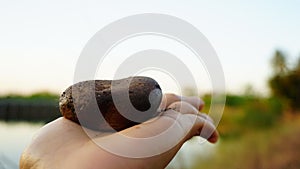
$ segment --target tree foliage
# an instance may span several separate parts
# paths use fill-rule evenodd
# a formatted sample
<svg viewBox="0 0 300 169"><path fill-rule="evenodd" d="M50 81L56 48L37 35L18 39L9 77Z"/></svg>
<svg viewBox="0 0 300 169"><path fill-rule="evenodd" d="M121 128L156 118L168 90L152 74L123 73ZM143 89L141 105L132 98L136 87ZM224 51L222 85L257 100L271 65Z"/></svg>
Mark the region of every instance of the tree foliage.
<svg viewBox="0 0 300 169"><path fill-rule="evenodd" d="M296 63L294 67L290 68L287 67L286 62L286 57L282 52L276 51L272 61L272 65L274 70L274 74L273 75L270 79L269 81L269 85L271 89L273 95L278 97L280 98L287 103L290 108L294 110L300 110L300 57L299 59Z"/></svg>
<svg viewBox="0 0 300 169"><path fill-rule="evenodd" d="M274 70L275 73L278 74L285 74L283 73L287 72L288 68L287 70L286 56L281 51L277 50L274 55L274 56L272 60L272 66Z"/></svg>

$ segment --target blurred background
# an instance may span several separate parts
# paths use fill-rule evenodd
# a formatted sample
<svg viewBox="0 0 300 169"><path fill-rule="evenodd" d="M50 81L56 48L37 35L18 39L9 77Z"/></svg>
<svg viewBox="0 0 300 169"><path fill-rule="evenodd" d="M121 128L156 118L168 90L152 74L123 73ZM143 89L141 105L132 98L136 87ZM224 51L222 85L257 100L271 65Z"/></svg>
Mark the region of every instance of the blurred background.
<svg viewBox="0 0 300 169"><path fill-rule="evenodd" d="M135 14L146 13L162 13L178 17L190 23L200 30L207 38L215 49L223 67L226 84L226 104L222 119L218 127L221 136L219 142L215 145L201 142L200 138L195 138L186 143L167 168L178 169L200 168L215 169L224 168L233 169L246 168L269 169L293 169L300 168L300 33L299 11L300 1L223 1L160 1L156 0L145 2L135 0L123 1L99 1L94 0L81 1L77 0L55 1L39 0L20 1L0 1L0 8L0 132L1 136L0 147L0 168L18 168L18 161L21 153L39 128L48 122L59 117L58 102L59 95L69 86L73 84L73 78L77 60L84 46L91 37L104 26L118 19ZM171 92L187 95L198 95L205 100L206 106L203 112L209 112L212 91L209 78L204 69L190 63L191 68L197 76L196 80L200 87L200 92L186 84L180 91L173 80L158 75L156 80L161 84L164 92ZM108 79L112 77L112 71L110 64L114 64L118 55L126 55L137 48L150 47L154 44L166 49L173 49L173 45L166 46L166 41L149 37L143 45L138 38L117 50L112 52L109 67L95 75L95 79ZM181 59L190 60L188 56L176 56ZM176 50L185 49L176 47Z"/></svg>

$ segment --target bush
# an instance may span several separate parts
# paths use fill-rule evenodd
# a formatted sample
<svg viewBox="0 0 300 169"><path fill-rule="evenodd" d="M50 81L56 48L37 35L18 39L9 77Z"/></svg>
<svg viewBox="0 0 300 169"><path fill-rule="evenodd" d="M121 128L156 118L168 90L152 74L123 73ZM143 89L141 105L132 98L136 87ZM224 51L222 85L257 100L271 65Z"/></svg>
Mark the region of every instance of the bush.
<svg viewBox="0 0 300 169"><path fill-rule="evenodd" d="M254 101L250 102L248 102L248 104L245 108L245 114L243 118L241 119L242 125L246 127L257 128L261 128L270 127L275 123L282 113L282 105L280 102L277 98L271 98L267 99L258 99Z"/></svg>

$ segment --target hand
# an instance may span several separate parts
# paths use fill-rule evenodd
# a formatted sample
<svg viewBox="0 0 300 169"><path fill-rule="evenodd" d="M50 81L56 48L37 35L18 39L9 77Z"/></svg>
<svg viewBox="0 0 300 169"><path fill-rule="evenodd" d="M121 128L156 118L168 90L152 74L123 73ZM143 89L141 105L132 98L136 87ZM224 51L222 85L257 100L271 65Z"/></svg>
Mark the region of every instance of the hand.
<svg viewBox="0 0 300 169"><path fill-rule="evenodd" d="M218 134L211 120L207 115L198 113L204 105L203 101L196 97L182 97L172 94L165 94L160 109L167 109L162 115L155 119L132 127L117 133L102 133L93 131L92 138L88 137L82 127L75 123L64 118L60 118L44 126L40 130L27 148L23 153L20 160L20 168L24 169L35 168L43 168L48 169L52 168L65 169L71 168L74 169L94 169L98 168L111 169L134 169L149 168L158 169L166 167L184 143L192 137L197 136L201 133L209 142L215 143L218 138ZM130 158L116 155L98 146L97 142L107 143L112 147L119 148L126 152L146 153L151 152L156 153L156 155L142 158ZM137 139L124 143L117 139L120 134L128 137L141 138L149 138L161 134L156 142L148 142L145 146ZM204 123L207 128L205 132L203 132ZM169 134L162 134L168 129ZM105 137L101 137L105 134Z"/></svg>

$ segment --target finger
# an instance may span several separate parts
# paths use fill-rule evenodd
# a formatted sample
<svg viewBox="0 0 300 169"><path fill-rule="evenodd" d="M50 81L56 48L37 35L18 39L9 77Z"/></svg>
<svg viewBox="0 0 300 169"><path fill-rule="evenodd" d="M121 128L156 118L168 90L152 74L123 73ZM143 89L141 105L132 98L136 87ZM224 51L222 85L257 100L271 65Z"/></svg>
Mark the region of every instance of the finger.
<svg viewBox="0 0 300 169"><path fill-rule="evenodd" d="M217 131L215 126L208 120L204 119L204 118L197 115L188 114L184 116L188 116L185 118L191 118L189 119L195 120L195 121L190 132L186 137L186 141L187 140L194 136L198 136L202 137L206 139L210 142L213 143L217 142L219 135ZM184 125L182 124L181 124L182 126ZM195 117L196 115L196 119Z"/></svg>
<svg viewBox="0 0 300 169"><path fill-rule="evenodd" d="M186 102L182 101L180 102L178 101L173 103L166 109L171 109L181 113L184 114L196 114L206 120L207 120L213 124L214 124L214 122L211 117L204 113L199 112L195 107L190 104Z"/></svg>
<svg viewBox="0 0 300 169"><path fill-rule="evenodd" d="M194 106L194 107L200 111L204 106L205 104L203 100L196 96L185 97L183 96L181 100L182 101L188 102L189 103Z"/></svg>
<svg viewBox="0 0 300 169"><path fill-rule="evenodd" d="M195 122L195 126L193 126L200 129L196 131L202 131L197 135L199 135L204 138L205 138L210 142L215 143L218 139L218 133L216 130L214 125L213 124L213 120L206 114L198 112L198 111L195 107L190 104L186 102L181 102L177 101L168 106L168 110L170 107L170 109L180 113L183 114L198 115L189 117L190 118L190 122L194 121ZM166 116L171 117L177 120L178 116L178 114L171 111L167 111L162 115ZM186 122L182 123L181 122L181 126L186 126L184 123L187 123L187 125L186 130L188 130L188 128L193 128L188 126L191 124L188 121L188 120ZM199 126L199 124L203 124L203 126ZM191 137L194 136L193 134L189 136ZM199 120L203 120L201 121L199 123ZM201 129L205 128L204 129L204 130ZM198 121L198 126L197 124Z"/></svg>
<svg viewBox="0 0 300 169"><path fill-rule="evenodd" d="M198 115L199 116L205 119L214 124L214 120L208 115L205 113L203 113L199 112Z"/></svg>
<svg viewBox="0 0 300 169"><path fill-rule="evenodd" d="M214 127L213 121L207 114L201 113L188 103L184 102L174 102L167 108L172 108L165 112L164 112L163 116L165 116L170 117L176 120L185 131L191 130L191 132L187 137L186 139L189 139L194 136L200 136L208 140L209 142L214 143L218 140L218 136L219 136L215 126ZM176 113L179 112L180 114ZM179 116L182 115L184 116Z"/></svg>
<svg viewBox="0 0 300 169"><path fill-rule="evenodd" d="M171 103L178 101L180 101L180 97L179 96L175 94L167 93L168 94L164 94L162 100L161 105L160 103L160 108L161 110L165 110Z"/></svg>
<svg viewBox="0 0 300 169"><path fill-rule="evenodd" d="M208 141L212 143L216 143L219 137L219 134L214 124L208 120L205 120L205 122L203 126L198 129L199 132L200 130L200 134L199 136L204 138L208 140ZM196 127L197 129L197 126Z"/></svg>
<svg viewBox="0 0 300 169"><path fill-rule="evenodd" d="M160 104L160 109L163 110L164 110L171 104L178 101L184 101L189 103L195 107L196 109L201 110L204 106L204 101L200 99L201 98L195 96L191 97L179 96L175 94L167 93L169 94L164 94L161 105Z"/></svg>
<svg viewBox="0 0 300 169"><path fill-rule="evenodd" d="M193 106L190 104L186 102L182 101L176 101L178 102L174 102L170 104L167 108L167 109L171 109L181 113L184 114L198 114L199 111Z"/></svg>

